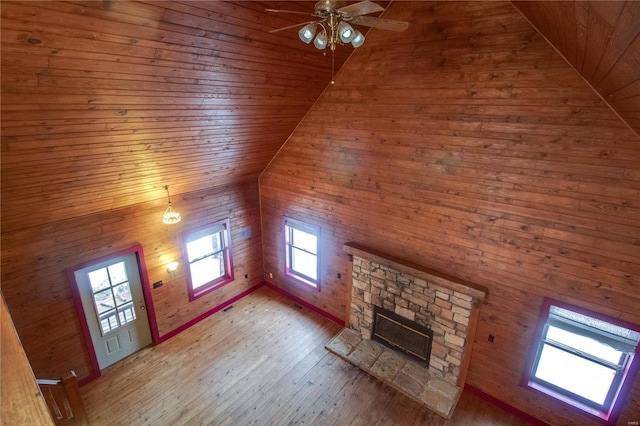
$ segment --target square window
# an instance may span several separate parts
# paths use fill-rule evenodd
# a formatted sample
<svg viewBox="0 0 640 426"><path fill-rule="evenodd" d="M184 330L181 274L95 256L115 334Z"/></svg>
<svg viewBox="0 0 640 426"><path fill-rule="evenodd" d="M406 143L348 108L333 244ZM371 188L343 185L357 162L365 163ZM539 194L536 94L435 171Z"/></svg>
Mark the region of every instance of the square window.
<svg viewBox="0 0 640 426"><path fill-rule="evenodd" d="M185 233L183 237L186 255L189 264L188 273L188 288L190 300L197 298L221 286L230 282L234 279L229 230L229 220L227 219Z"/></svg>
<svg viewBox="0 0 640 426"><path fill-rule="evenodd" d="M525 377L524 384L529 387L595 416L609 423L614 424L637 367L634 362L640 340L640 327L612 318L549 299L545 299L537 332L535 351L529 361Z"/></svg>
<svg viewBox="0 0 640 426"><path fill-rule="evenodd" d="M285 218L285 241L286 263L285 267L286 275L293 278L298 281L319 290L319 253L318 246L319 228L315 226L299 221L293 219Z"/></svg>

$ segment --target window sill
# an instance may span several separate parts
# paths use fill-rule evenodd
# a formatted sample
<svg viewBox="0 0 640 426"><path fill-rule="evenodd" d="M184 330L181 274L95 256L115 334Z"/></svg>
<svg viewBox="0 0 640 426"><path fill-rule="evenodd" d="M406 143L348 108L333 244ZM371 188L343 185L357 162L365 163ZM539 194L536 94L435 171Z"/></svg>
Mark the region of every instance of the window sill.
<svg viewBox="0 0 640 426"><path fill-rule="evenodd" d="M548 388L534 381L528 381L525 386L537 392L552 398L566 404L587 414L589 414L595 417L601 422L607 425L612 425L616 422L611 417L612 410L609 412L604 412L575 400L568 396ZM615 406L615 403L611 406Z"/></svg>
<svg viewBox="0 0 640 426"><path fill-rule="evenodd" d="M319 292L320 290L319 283L314 282L297 275L290 272L286 272L286 277L296 283L300 283L304 284L305 287L309 287Z"/></svg>
<svg viewBox="0 0 640 426"><path fill-rule="evenodd" d="M189 300L190 302L195 300L221 287L233 281L235 279L231 276L226 276L218 279L202 286L195 290L190 288L189 295Z"/></svg>

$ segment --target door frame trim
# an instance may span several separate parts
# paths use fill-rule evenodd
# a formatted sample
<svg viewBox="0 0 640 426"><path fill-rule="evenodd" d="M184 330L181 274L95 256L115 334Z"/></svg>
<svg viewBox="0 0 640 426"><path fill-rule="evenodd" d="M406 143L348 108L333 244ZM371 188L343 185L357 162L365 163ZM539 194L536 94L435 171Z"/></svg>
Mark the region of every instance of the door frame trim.
<svg viewBox="0 0 640 426"><path fill-rule="evenodd" d="M142 246L138 245L94 259L80 263L67 269L67 276L69 280L75 306L80 324L85 345L89 356L92 372L89 376L83 378L78 381L80 387L101 376L101 372L98 364L98 360L90 333L85 311L82 302L79 287L75 276L75 272L95 264L130 255L135 253L140 275L141 283L152 340L152 344L156 345L160 343L160 339L147 269Z"/></svg>

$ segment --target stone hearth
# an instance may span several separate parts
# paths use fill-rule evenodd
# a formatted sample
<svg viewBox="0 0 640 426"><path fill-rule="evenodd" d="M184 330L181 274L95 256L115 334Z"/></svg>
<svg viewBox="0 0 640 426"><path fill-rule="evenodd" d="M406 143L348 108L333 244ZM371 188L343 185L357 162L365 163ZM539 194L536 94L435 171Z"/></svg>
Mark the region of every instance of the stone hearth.
<svg viewBox="0 0 640 426"><path fill-rule="evenodd" d="M352 273L348 329L344 330L327 345L327 349L422 403L445 418L449 418L452 414L464 384L479 313L480 303L486 296L487 292L485 288L463 281L352 243L346 243L344 249L352 259ZM381 307L428 328L433 331L431 355L428 368L410 360L402 354L371 340L375 305Z"/></svg>
<svg viewBox="0 0 640 426"><path fill-rule="evenodd" d="M430 377L428 371L422 365L375 341L362 338L358 331L351 329L345 328L326 345L326 349L342 358L429 408L436 413L445 418L450 418L460 395L461 389L441 379Z"/></svg>

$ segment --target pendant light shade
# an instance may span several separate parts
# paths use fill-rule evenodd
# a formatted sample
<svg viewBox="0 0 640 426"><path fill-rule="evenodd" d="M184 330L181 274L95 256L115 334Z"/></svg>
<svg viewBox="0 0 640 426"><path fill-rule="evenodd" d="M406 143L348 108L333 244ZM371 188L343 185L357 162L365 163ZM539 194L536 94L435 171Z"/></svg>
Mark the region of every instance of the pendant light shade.
<svg viewBox="0 0 640 426"><path fill-rule="evenodd" d="M354 48L358 48L359 47L364 43L365 39L365 38L361 32L357 30L354 30L354 36L352 40L351 39L351 43Z"/></svg>
<svg viewBox="0 0 640 426"><path fill-rule="evenodd" d="M181 221L181 217L180 213L176 212L173 208L171 204L170 196L168 186L163 187L167 191L168 201L168 206L163 215L162 219L163 223L168 224L173 224L177 223Z"/></svg>
<svg viewBox="0 0 640 426"><path fill-rule="evenodd" d="M313 22L306 25L300 29L298 33L300 38L304 43L309 44L313 38L316 32L316 24L317 23Z"/></svg>
<svg viewBox="0 0 640 426"><path fill-rule="evenodd" d="M355 35L353 27L348 23L344 21L340 21L339 25L338 26L338 32L340 40L344 43L348 43L352 41Z"/></svg>
<svg viewBox="0 0 640 426"><path fill-rule="evenodd" d="M322 50L326 48L328 41L327 34L325 30L323 28L323 31L319 34L317 36L314 41L314 45L317 49Z"/></svg>

